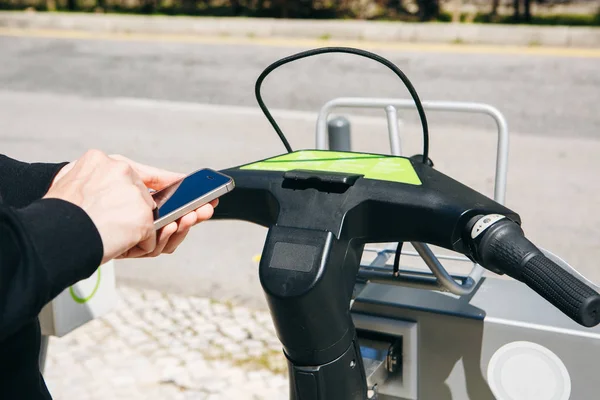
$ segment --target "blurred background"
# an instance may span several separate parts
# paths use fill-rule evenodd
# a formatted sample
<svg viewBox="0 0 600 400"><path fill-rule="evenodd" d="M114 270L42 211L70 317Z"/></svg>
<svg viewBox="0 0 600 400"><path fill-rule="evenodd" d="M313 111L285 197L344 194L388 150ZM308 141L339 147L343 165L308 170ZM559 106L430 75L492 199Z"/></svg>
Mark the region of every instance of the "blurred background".
<svg viewBox="0 0 600 400"><path fill-rule="evenodd" d="M164 168L186 172L205 167L224 168L279 154L285 151L254 99L254 81L270 63L301 50L332 45L348 45L373 51L389 59L405 72L424 101L480 102L497 108L507 120L510 138L506 204L521 214L526 234L536 243L561 256L594 282L599 283L600 217L597 211L600 161L600 1L596 0L420 1L387 0L299 1L234 0L0 0L0 51L0 153L26 161L72 161L90 147ZM287 390L284 365L258 280L257 268L266 230L243 222L209 222L195 228L176 254L155 259L119 261L115 265L118 302L112 310L63 337L51 337L45 376L56 398L168 399L282 399ZM327 54L292 63L272 73L263 85L264 98L294 148L314 148L317 113L327 101L341 96L410 99L405 87L388 69L374 62L351 55ZM493 197L497 140L496 125L488 115L429 111L432 159L439 170ZM390 153L385 113L350 109L336 112L350 119L353 150ZM399 110L403 155L421 152L421 130L415 110Z"/></svg>
<svg viewBox="0 0 600 400"><path fill-rule="evenodd" d="M374 20L467 22L518 23L586 25L600 25L597 0L342 0L338 1L322 0L185 0L178 1L166 0L43 0L37 1L1 0L0 8L17 10L26 8L48 11L112 12L176 15L225 16L267 17L278 18L317 18L330 19L341 18Z"/></svg>

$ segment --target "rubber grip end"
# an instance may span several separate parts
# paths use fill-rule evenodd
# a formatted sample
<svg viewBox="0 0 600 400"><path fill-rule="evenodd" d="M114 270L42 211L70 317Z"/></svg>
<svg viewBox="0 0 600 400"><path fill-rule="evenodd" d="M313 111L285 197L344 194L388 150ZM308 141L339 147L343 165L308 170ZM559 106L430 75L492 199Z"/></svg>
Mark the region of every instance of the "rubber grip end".
<svg viewBox="0 0 600 400"><path fill-rule="evenodd" d="M580 317L579 315L580 322L583 326L588 327L594 327L600 323L600 295L596 295L586 298L582 303L579 311Z"/></svg>
<svg viewBox="0 0 600 400"><path fill-rule="evenodd" d="M543 255L539 254L526 261L522 271L523 282L533 289L543 297L580 325L587 327L592 327L600 324L600 295L593 289Z"/></svg>

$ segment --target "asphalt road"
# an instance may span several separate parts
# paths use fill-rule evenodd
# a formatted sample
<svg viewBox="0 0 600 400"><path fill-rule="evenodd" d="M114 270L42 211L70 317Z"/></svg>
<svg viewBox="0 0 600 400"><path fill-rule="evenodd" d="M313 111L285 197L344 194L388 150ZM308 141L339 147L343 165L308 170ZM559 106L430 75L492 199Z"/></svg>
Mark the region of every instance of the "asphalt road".
<svg viewBox="0 0 600 400"><path fill-rule="evenodd" d="M62 39L40 38L0 37L0 87L6 90L68 94L95 97L132 97L255 107L254 84L263 69L272 62L301 50L298 46L290 48L238 45ZM597 107L600 96L600 58L572 58L534 55L441 53L381 51L383 55L400 67L412 81L422 99L485 102L498 108L507 116L512 132L549 136L596 137L600 131L600 114ZM387 68L363 57L341 54L326 54L289 64L274 72L265 81L264 94L267 104L275 108L315 111L327 101L338 96L410 97L400 80ZM429 116L433 122L456 124L460 121L449 114Z"/></svg>
<svg viewBox="0 0 600 400"><path fill-rule="evenodd" d="M253 95L255 79L268 63L300 49L290 48L111 41L91 41L0 37L0 151L21 159L54 161L74 158L90 147L122 153L142 162L181 171L207 166L223 168L283 152L265 118L258 112ZM424 100L483 101L497 106L507 116L512 133L509 167L507 204L522 213L528 234L534 241L565 258L594 281L600 283L598 236L600 220L596 211L598 194L596 171L600 170L599 114L597 106L600 95L600 59L502 55L430 54L386 54L408 74ZM266 306L257 280L257 265L253 257L261 252L265 229L240 222L210 223L194 231L176 255L151 260L118 262L117 277L132 284L204 296L233 299L257 307ZM316 111L325 101L340 95L409 96L385 68L347 56L327 56L284 67L266 82L265 99L273 108ZM492 196L495 136L490 119L432 114L432 155L438 169L488 195ZM308 147L314 144L314 113L277 113L278 119L296 147ZM357 148L367 151L387 152L384 120L358 119L353 130ZM406 152L418 152L420 145L419 130L412 115L407 122ZM190 103L210 103L218 106L195 105Z"/></svg>

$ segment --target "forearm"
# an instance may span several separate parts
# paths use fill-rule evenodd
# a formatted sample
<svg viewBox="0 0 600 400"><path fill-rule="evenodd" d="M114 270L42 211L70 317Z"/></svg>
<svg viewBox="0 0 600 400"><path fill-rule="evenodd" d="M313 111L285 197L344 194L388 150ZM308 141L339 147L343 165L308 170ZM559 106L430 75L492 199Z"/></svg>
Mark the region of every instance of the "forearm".
<svg viewBox="0 0 600 400"><path fill-rule="evenodd" d="M23 207L38 199L42 198L47 191L56 175L67 163L27 163L16 160L0 154L0 198L5 203L15 207Z"/></svg>
<svg viewBox="0 0 600 400"><path fill-rule="evenodd" d="M42 308L58 294L75 283L90 276L101 263L103 252L102 242L99 233L91 220L83 210L73 204L57 199L45 199L35 201L26 207L18 209L0 205L0 340L15 332L26 323L37 317Z"/></svg>

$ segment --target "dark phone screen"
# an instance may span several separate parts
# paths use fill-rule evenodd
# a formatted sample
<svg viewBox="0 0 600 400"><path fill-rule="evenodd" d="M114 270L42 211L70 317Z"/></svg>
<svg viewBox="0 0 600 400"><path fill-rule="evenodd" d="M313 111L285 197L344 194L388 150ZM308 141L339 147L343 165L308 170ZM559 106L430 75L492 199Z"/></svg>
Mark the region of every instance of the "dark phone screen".
<svg viewBox="0 0 600 400"><path fill-rule="evenodd" d="M181 181L174 184L152 194L153 198L157 204L157 210L155 210L155 219L162 217L176 210L218 188L228 183L231 179L210 169L203 169L188 176Z"/></svg>

